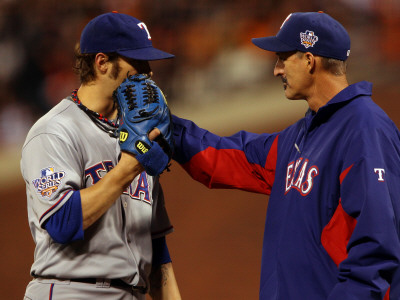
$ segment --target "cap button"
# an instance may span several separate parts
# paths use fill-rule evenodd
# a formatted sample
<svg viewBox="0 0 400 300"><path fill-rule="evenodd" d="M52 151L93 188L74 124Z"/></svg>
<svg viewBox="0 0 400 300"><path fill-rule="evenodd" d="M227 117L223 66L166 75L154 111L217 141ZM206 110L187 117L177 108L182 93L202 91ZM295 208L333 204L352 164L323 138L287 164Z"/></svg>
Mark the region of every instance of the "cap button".
<svg viewBox="0 0 400 300"><path fill-rule="evenodd" d="M324 11L318 11L318 13L324 13Z"/></svg>
<svg viewBox="0 0 400 300"><path fill-rule="evenodd" d="M113 13L117 13L119 12L115 10L113 11L111 12Z"/></svg>

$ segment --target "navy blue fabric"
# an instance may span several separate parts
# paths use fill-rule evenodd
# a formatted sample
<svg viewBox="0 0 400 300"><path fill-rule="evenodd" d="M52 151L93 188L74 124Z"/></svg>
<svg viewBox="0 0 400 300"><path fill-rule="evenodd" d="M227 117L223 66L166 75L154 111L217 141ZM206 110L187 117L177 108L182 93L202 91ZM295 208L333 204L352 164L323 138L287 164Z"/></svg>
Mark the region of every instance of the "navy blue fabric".
<svg viewBox="0 0 400 300"><path fill-rule="evenodd" d="M177 145L172 158L181 164L187 163L197 153L211 147L221 150L222 149L232 149L241 150L243 147L247 149L249 163L254 163L262 165L265 163L268 151L261 153L255 153L254 148L261 147L265 147L269 149L276 135L264 134L257 134L244 131L241 131L227 138L218 136L206 130L199 128L196 124L191 121L182 119L172 114L172 121L174 125L174 132L175 138L173 143ZM193 147L185 141L178 138L186 135L187 134L200 142L192 145Z"/></svg>
<svg viewBox="0 0 400 300"><path fill-rule="evenodd" d="M163 237L157 238L152 240L153 253L153 257L152 262L153 267L168 263L172 261L170 257L169 251L167 245L165 236Z"/></svg>
<svg viewBox="0 0 400 300"><path fill-rule="evenodd" d="M123 56L139 60L157 60L169 58L173 58L174 55L160 50L153 47L149 31L145 24L138 19L122 13L113 12L100 15L90 21L86 26L82 32L80 42L81 53L96 53L101 52L108 53L115 52Z"/></svg>
<svg viewBox="0 0 400 300"><path fill-rule="evenodd" d="M309 111L304 118L279 133L257 135L241 131L240 136L218 137L186 120L174 117L175 158L195 178L210 178L206 185L212 188L218 179L218 187L238 188L238 177L248 180L252 174L238 167L231 176L221 176L225 169L216 163L232 162L225 158L230 155L236 159L235 166L249 165L248 169L263 170L265 158L271 151L271 140L277 141L276 159L274 180L270 194L264 234L260 283L260 300L325 300L382 299L391 284L391 295L399 295L400 240L400 134L394 123L371 99L372 85L367 82L360 82L347 87L316 112ZM341 208L356 223L348 244L338 244L334 235L330 241L348 254L338 266L320 241L336 210ZM262 172L256 172L253 181L266 181ZM245 155L237 155L238 150ZM219 158L224 153L224 161Z"/></svg>
<svg viewBox="0 0 400 300"><path fill-rule="evenodd" d="M310 52L314 54L330 58L338 59L344 61L348 58L350 51L350 38L346 30L341 24L326 13L312 12L300 12L290 14L285 20L276 36L251 39L253 43L260 48L268 51L277 52L286 52L298 50L304 52Z"/></svg>
<svg viewBox="0 0 400 300"><path fill-rule="evenodd" d="M70 243L77 240L84 240L83 221L80 192L75 190L72 195L64 205L48 219L44 225L45 228L51 237L54 241L61 244L65 244Z"/></svg>

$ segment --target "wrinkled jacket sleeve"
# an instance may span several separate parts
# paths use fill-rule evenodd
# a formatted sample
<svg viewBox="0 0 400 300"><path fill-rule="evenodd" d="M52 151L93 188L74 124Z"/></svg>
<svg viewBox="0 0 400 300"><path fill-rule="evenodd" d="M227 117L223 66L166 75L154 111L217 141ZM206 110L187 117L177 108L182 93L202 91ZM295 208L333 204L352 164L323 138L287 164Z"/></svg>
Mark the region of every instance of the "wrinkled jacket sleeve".
<svg viewBox="0 0 400 300"><path fill-rule="evenodd" d="M173 116L175 150L173 158L187 171L192 178L202 183L210 188L230 188L265 194L270 194L274 179L277 156L277 152L278 134L257 134L241 131L229 137L220 137L206 130L200 128L193 122Z"/></svg>
<svg viewBox="0 0 400 300"><path fill-rule="evenodd" d="M347 246L347 257L339 263L338 283L332 291L329 300L339 299L343 300L358 299L388 299L388 289L391 284L393 293L399 293L394 285L398 286L399 282L395 283L395 275L398 271L400 258L399 226L400 210L400 150L398 133L396 129L385 128L387 130L376 130L366 131L357 135L349 145L349 150L344 159L344 170L341 187L341 203L345 212L353 219L355 225Z"/></svg>

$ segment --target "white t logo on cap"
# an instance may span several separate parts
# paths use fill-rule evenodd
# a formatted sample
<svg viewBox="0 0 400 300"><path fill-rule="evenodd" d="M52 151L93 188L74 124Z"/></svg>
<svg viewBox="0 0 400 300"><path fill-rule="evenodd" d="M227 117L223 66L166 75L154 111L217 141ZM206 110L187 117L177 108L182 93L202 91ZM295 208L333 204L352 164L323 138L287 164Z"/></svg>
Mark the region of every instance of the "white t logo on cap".
<svg viewBox="0 0 400 300"><path fill-rule="evenodd" d="M149 40L151 40L151 37L146 25L144 25L146 24L142 22L137 24L140 28L145 30L147 34Z"/></svg>

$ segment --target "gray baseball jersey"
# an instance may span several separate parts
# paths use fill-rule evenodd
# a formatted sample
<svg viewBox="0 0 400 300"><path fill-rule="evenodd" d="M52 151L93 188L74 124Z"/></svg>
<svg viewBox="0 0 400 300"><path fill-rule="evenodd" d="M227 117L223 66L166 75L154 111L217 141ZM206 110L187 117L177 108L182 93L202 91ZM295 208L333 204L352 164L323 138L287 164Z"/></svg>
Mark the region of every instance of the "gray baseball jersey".
<svg viewBox="0 0 400 300"><path fill-rule="evenodd" d="M127 189L108 210L105 214L84 232L84 240L65 244L59 244L53 241L43 226L47 219L63 206L75 190L79 190L91 186L101 179L110 169L117 164L120 151L117 139L103 129L112 129L104 123L98 124L68 98L63 100L38 121L29 132L22 149L21 170L26 183L29 226L36 246L31 273L41 277L74 278L119 278L132 285L148 286L147 279L151 269L152 247L151 239L167 235L172 229L164 204L163 193L157 177L149 176L144 172L137 176Z"/></svg>

